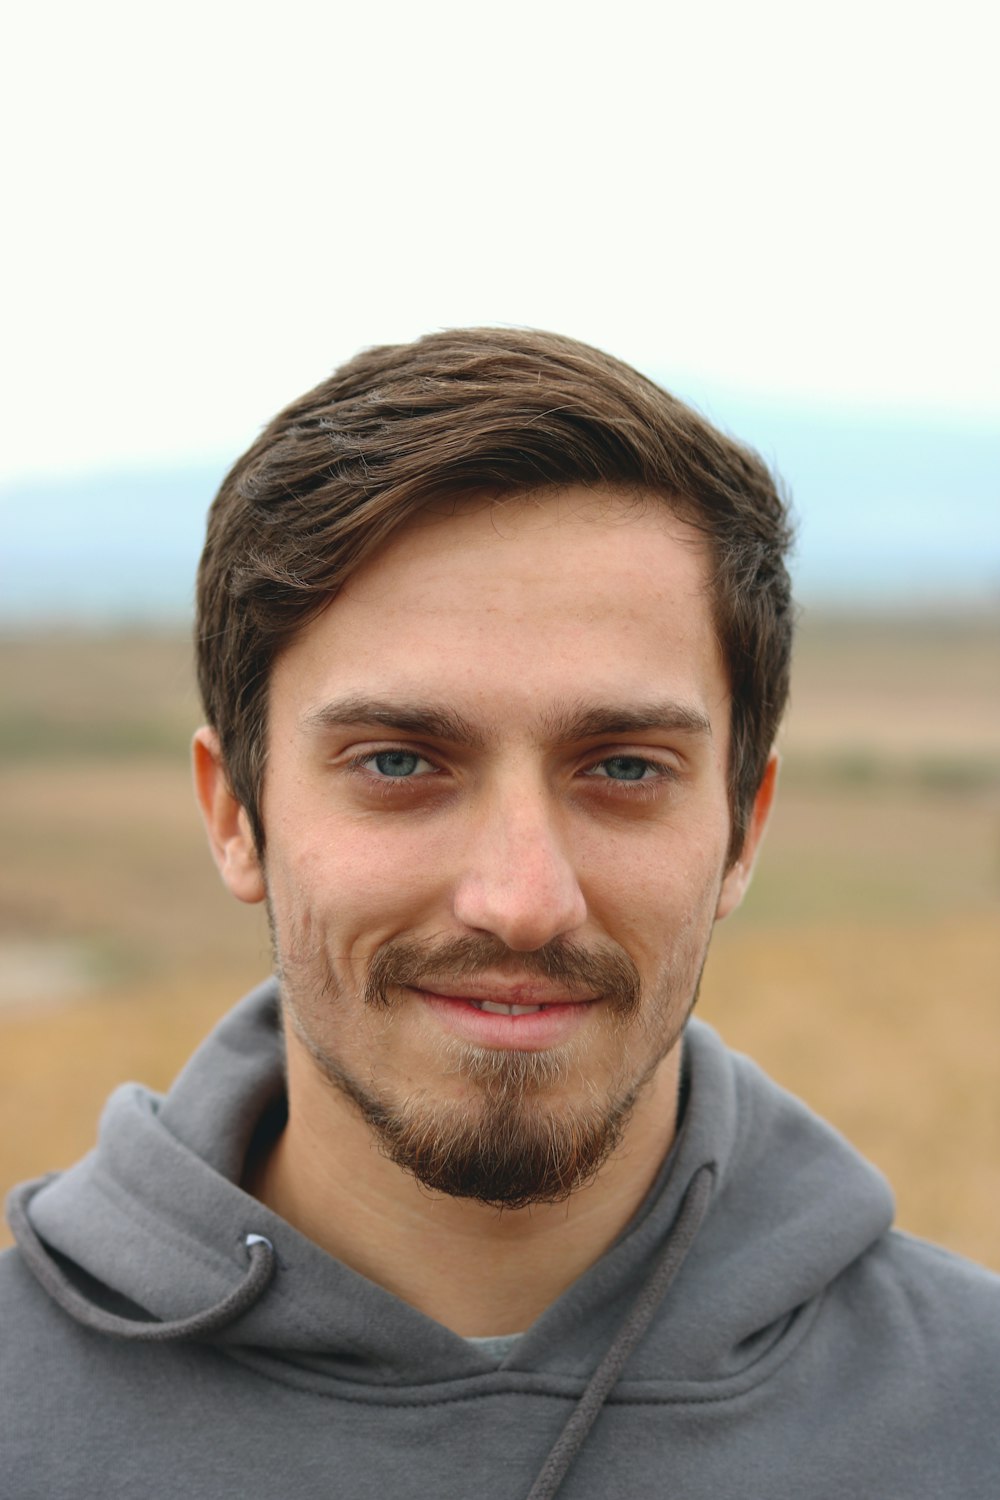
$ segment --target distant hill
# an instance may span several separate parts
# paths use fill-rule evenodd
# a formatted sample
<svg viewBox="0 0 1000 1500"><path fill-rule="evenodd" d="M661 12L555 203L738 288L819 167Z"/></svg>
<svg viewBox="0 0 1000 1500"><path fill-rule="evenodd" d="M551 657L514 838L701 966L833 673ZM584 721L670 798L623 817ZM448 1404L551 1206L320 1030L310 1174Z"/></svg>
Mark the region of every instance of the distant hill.
<svg viewBox="0 0 1000 1500"><path fill-rule="evenodd" d="M897 607L925 603L976 604L1000 598L1000 429L971 429L829 411L796 411L738 398L700 402L710 419L754 445L778 470L791 492L801 525L795 568L799 596L807 603ZM201 545L206 510L232 456L212 464L25 481L0 488L0 623L9 627L49 621L177 623L190 617L194 572Z"/></svg>

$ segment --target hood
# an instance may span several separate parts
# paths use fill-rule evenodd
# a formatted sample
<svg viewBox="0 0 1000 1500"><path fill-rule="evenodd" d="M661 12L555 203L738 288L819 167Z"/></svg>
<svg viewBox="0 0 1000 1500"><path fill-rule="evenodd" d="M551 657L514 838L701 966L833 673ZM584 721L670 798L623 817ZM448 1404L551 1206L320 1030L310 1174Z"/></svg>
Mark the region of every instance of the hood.
<svg viewBox="0 0 1000 1500"><path fill-rule="evenodd" d="M332 1258L238 1187L250 1142L265 1113L281 1108L285 1088L277 986L272 980L248 996L212 1033L164 1097L131 1083L116 1090L105 1109L96 1149L69 1171L14 1190L11 1222L26 1258L43 1286L58 1277L73 1287L78 1318L96 1327L116 1317L176 1324L215 1311L196 1336L323 1375L377 1385L427 1384L495 1370L485 1353ZM887 1184L842 1138L744 1058L730 1052L707 1025L691 1021L684 1036L685 1108L679 1139L645 1203L611 1250L564 1293L519 1340L503 1368L583 1379L630 1314L638 1289L655 1277L673 1237L695 1240L672 1274L669 1292L629 1361L629 1379L703 1383L739 1375L783 1338L797 1317L890 1226L894 1205ZM266 1264L253 1252L262 1242L274 1249Z"/></svg>

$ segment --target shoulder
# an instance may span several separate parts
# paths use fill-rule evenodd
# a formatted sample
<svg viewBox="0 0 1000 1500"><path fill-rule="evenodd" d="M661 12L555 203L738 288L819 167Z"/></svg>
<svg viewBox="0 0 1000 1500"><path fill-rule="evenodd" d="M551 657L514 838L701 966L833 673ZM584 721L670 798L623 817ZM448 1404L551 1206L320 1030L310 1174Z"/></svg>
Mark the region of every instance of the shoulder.
<svg viewBox="0 0 1000 1500"><path fill-rule="evenodd" d="M156 1484L133 1470L135 1452L142 1449L153 1470L172 1471L178 1430L197 1431L207 1352L193 1345L153 1346L104 1337L79 1325L51 1301L15 1249L0 1253L0 1450L3 1454L2 1493L23 1500L49 1500L52 1496L128 1495L139 1492L132 1484L159 1494Z"/></svg>
<svg viewBox="0 0 1000 1500"><path fill-rule="evenodd" d="M882 1274L892 1278L912 1299L914 1307L926 1310L940 1306L943 1295L953 1310L964 1308L971 1312L990 1306L995 1309L1000 1295L1000 1275L939 1245L894 1228L879 1241L872 1251L873 1266Z"/></svg>
<svg viewBox="0 0 1000 1500"><path fill-rule="evenodd" d="M952 1328L961 1327L972 1335L978 1329L987 1345L1000 1356L1000 1277L986 1268L940 1246L894 1228L872 1251L872 1270L875 1275L896 1289L896 1295L905 1302L913 1319L927 1329L942 1323Z"/></svg>
<svg viewBox="0 0 1000 1500"><path fill-rule="evenodd" d="M9 1472L22 1473L19 1464L30 1460L40 1430L61 1431L76 1407L75 1397L85 1389L88 1362L81 1337L82 1331L51 1302L24 1263L17 1249L0 1253L0 1443Z"/></svg>
<svg viewBox="0 0 1000 1500"><path fill-rule="evenodd" d="M26 1266L19 1252L13 1248L0 1251L0 1379L10 1360L24 1355L33 1345L37 1331L67 1321L59 1315Z"/></svg>
<svg viewBox="0 0 1000 1500"><path fill-rule="evenodd" d="M54 1304L32 1274L15 1248L0 1253L0 1408L8 1419L21 1407L34 1413L34 1420L44 1419L46 1409L54 1402L61 1405L77 1383L85 1386L94 1369L93 1336Z"/></svg>
<svg viewBox="0 0 1000 1500"><path fill-rule="evenodd" d="M904 1356L932 1374L939 1395L950 1386L962 1400L988 1387L995 1392L1000 1379L1000 1276L937 1245L895 1229L883 1235L828 1291L833 1307L847 1323L864 1332L864 1344L870 1352L880 1347Z"/></svg>

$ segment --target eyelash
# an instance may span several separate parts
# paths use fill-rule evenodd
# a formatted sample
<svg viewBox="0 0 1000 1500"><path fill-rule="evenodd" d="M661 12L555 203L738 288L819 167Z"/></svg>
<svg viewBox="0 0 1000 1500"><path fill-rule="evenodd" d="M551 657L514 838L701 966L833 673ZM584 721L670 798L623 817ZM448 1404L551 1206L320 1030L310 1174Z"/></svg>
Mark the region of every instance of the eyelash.
<svg viewBox="0 0 1000 1500"><path fill-rule="evenodd" d="M618 795L622 793L635 799L648 798L660 784L677 780L678 773L673 766L647 756L619 754L605 755L583 769L583 773L595 786L599 784L602 795ZM387 776L375 774L371 765L380 755L411 755L433 767L435 775L439 770L430 757L401 746L388 746L382 749L354 757L346 763L348 770L368 779L369 785L385 793L402 788L408 783L420 783L433 779L428 773L418 776ZM633 780L592 775L600 768L615 760L639 763L656 774Z"/></svg>

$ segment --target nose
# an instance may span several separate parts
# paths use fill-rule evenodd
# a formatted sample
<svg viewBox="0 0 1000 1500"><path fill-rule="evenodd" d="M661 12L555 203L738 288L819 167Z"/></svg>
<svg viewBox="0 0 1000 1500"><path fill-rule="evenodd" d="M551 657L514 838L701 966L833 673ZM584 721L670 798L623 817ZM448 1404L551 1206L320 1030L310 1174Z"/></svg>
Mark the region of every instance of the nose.
<svg viewBox="0 0 1000 1500"><path fill-rule="evenodd" d="M549 807L544 791L531 789L522 784L510 786L506 795L498 795L477 815L454 895L454 915L467 928L497 936L512 951L530 952L583 926L588 912L576 869L559 826L558 809Z"/></svg>

